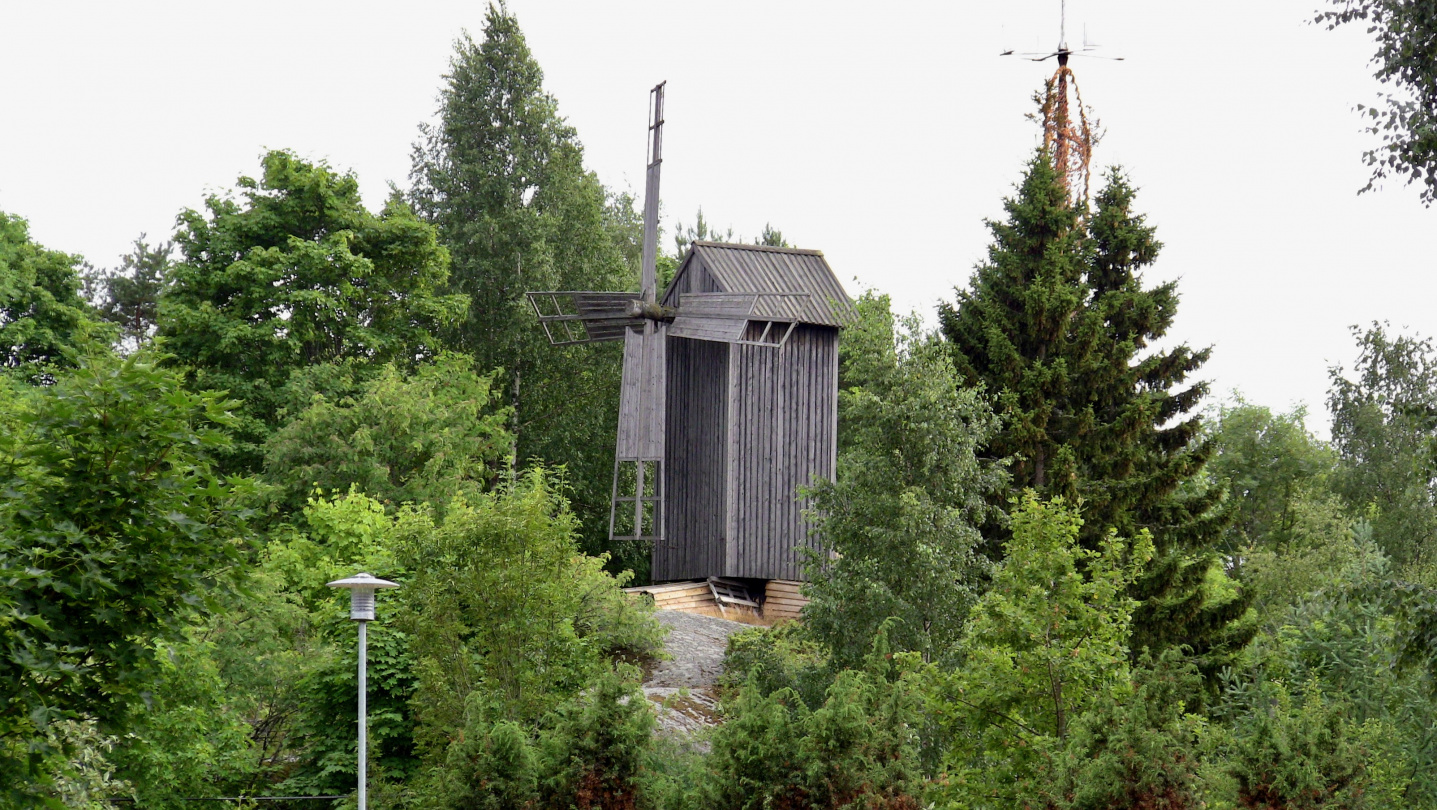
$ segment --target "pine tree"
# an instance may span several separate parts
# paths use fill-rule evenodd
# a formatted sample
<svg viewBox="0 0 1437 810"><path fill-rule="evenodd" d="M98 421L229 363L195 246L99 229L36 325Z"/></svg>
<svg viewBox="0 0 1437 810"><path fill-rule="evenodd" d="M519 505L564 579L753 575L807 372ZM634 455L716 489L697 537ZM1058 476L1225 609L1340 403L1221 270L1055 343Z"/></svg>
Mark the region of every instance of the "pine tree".
<svg viewBox="0 0 1437 810"><path fill-rule="evenodd" d="M1047 155L1040 152L1031 163L1015 197L1005 201L1006 221L989 223L994 237L987 262L977 268L970 290L959 290L956 305L940 305L941 330L951 344L955 365L966 385L984 385L1006 422L987 450L1009 461L1014 486L1083 504L1083 545L1094 550L1109 530L1131 537L1144 528L1152 533L1156 551L1153 563L1131 590L1141 603L1134 616L1133 652L1187 644L1209 672L1250 639L1252 629L1240 620L1247 609L1247 599L1217 596L1207 578L1218 575L1215 548L1228 517L1219 488L1203 488L1196 480L1212 449L1200 436L1200 417L1192 412L1206 393L1206 384L1187 382L1210 354L1184 345L1158 352L1150 347L1171 327L1179 298L1173 282L1145 288L1140 274L1155 261L1161 246L1144 217L1131 210L1135 191L1121 171L1112 170L1090 216L1070 205ZM991 540L1002 541L1003 530L990 526Z"/></svg>
<svg viewBox="0 0 1437 810"><path fill-rule="evenodd" d="M173 242L151 245L147 242L145 233L135 240L133 251L122 258L120 267L93 273L85 279L87 294L95 304L100 318L120 326L120 348L133 352L152 336L156 328L158 316L158 305L172 262Z"/></svg>
<svg viewBox="0 0 1437 810"><path fill-rule="evenodd" d="M583 151L575 132L558 114L555 100L543 90L542 74L514 17L501 7L489 7L482 43L460 38L440 98L439 123L423 129L413 157L411 200L435 227L452 258L450 290L470 296L469 314L452 335L452 345L472 355L481 370L499 369L521 461L535 459L568 467L574 509L584 523L586 546L596 552L606 540L621 357L618 345L550 347L523 293L535 290L619 290L636 286L636 269L625 261L621 199L612 207L595 175L583 169ZM612 549L622 565L647 571L647 548Z"/></svg>

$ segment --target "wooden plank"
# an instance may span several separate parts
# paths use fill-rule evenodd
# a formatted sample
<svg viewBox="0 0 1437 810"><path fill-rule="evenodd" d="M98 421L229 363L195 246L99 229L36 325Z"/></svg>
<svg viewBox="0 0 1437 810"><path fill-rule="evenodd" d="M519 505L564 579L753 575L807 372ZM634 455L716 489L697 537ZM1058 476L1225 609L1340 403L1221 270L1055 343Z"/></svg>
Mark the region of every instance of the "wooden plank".
<svg viewBox="0 0 1437 810"><path fill-rule="evenodd" d="M672 599L685 599L697 596L706 596L711 594L706 582L700 582L698 588L686 588L659 594L654 594L655 600Z"/></svg>
<svg viewBox="0 0 1437 810"><path fill-rule="evenodd" d="M740 373L740 357L741 347L731 345L728 349L729 360L726 384L727 414L725 429L725 516L723 575L734 575L737 571L738 550L737 543L741 494L739 490L741 441L740 435L742 412Z"/></svg>
<svg viewBox="0 0 1437 810"><path fill-rule="evenodd" d="M707 593L709 595L685 597L685 599L665 599L664 602L654 602L655 608L668 609L688 605L714 605L715 602L713 593Z"/></svg>
<svg viewBox="0 0 1437 810"><path fill-rule="evenodd" d="M709 600L713 598L712 592L706 587L703 592L688 592L673 594L666 596L661 599L655 599L656 603L671 603L686 602L696 600Z"/></svg>
<svg viewBox="0 0 1437 810"><path fill-rule="evenodd" d="M808 600L782 600L771 597L763 602L766 608L771 605L776 606L790 608L797 610L808 604Z"/></svg>
<svg viewBox="0 0 1437 810"><path fill-rule="evenodd" d="M645 586L638 586L622 589L626 593L648 593L656 595L691 589L703 588L705 582L683 582L667 583Z"/></svg>

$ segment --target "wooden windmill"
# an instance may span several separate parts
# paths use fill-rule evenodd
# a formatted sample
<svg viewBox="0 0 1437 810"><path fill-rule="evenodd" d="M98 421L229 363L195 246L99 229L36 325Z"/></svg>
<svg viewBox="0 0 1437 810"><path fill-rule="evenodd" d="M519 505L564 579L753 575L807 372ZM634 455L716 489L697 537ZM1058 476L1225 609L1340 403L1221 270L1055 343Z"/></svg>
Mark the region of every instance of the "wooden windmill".
<svg viewBox="0 0 1437 810"><path fill-rule="evenodd" d="M800 580L800 547L810 544L796 488L833 475L836 455L838 331L852 316L852 304L819 251L694 241L662 297L656 289L657 226L662 145L664 83L651 90L649 156L645 191L643 261L639 292L560 291L527 293L550 342L558 345L624 340L624 352L609 537L650 541L653 549L652 578L657 581L725 577Z"/></svg>

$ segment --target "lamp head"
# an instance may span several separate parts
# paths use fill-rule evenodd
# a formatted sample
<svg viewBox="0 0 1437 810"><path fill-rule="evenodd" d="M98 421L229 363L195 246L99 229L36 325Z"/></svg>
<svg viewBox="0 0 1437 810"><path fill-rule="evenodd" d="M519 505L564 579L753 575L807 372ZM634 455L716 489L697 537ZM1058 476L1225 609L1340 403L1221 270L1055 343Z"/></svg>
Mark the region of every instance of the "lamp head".
<svg viewBox="0 0 1437 810"><path fill-rule="evenodd" d="M351 595L351 610L350 619L358 621L367 621L374 620L374 597L376 590L399 588L397 583L377 578L367 573L360 573L351 577L326 583L330 587L350 589Z"/></svg>

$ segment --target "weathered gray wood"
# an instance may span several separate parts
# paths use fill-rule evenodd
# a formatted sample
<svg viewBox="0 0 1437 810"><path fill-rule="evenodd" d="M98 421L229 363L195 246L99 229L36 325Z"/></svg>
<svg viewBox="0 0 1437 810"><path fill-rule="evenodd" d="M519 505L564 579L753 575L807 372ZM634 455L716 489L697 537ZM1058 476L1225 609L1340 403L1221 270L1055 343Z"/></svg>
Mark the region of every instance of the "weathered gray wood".
<svg viewBox="0 0 1437 810"><path fill-rule="evenodd" d="M739 344L730 347L727 498L725 577L801 580L801 547L813 545L803 514L808 505L797 489L811 485L813 477L832 478L835 456L836 385L837 329L801 324L782 350Z"/></svg>
<svg viewBox="0 0 1437 810"><path fill-rule="evenodd" d="M840 327L852 320L854 309L837 278L820 252L696 241L685 256L662 302L669 306L678 306L683 293L700 291L695 285L705 274L711 278L715 291L730 293L755 292L802 292L810 294L797 321Z"/></svg>
<svg viewBox="0 0 1437 810"><path fill-rule="evenodd" d="M665 451L667 538L664 543L654 545L653 576L657 580L705 577L718 572L723 564L724 550L728 405L728 348L727 344L670 337L667 358L667 439Z"/></svg>
<svg viewBox="0 0 1437 810"><path fill-rule="evenodd" d="M734 347L729 347L725 386L727 410L725 424L725 475L724 556L722 570L727 573L738 568L738 499L739 483L742 478L740 452L742 445L739 429L742 403L739 376L739 355Z"/></svg>
<svg viewBox="0 0 1437 810"><path fill-rule="evenodd" d="M662 138L664 119L664 89L666 82L661 82L651 90L651 117L649 129L652 136L646 173L646 185L644 207L644 227L642 251L641 289L645 301L653 302L656 297L656 267L660 180L662 160Z"/></svg>

